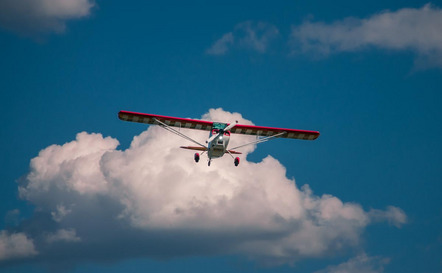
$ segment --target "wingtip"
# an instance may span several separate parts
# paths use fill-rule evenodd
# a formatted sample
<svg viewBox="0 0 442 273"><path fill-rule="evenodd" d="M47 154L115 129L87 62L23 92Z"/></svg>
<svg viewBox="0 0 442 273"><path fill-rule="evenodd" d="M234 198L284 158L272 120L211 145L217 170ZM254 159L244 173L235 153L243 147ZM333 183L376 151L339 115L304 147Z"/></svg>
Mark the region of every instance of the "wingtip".
<svg viewBox="0 0 442 273"><path fill-rule="evenodd" d="M315 140L318 139L320 135L319 131L316 131L316 134L315 134L313 139L311 140Z"/></svg>
<svg viewBox="0 0 442 273"><path fill-rule="evenodd" d="M124 111L120 110L118 113L118 118L121 120L123 120L123 117Z"/></svg>

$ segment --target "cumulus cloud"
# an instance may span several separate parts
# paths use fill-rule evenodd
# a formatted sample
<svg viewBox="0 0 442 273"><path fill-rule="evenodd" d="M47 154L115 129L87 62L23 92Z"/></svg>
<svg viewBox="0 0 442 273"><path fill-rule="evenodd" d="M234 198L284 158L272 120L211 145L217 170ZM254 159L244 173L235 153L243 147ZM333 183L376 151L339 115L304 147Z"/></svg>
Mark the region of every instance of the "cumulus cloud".
<svg viewBox="0 0 442 273"><path fill-rule="evenodd" d="M278 160L270 156L257 163L248 161L246 156L254 150L255 146L244 147L240 167L235 167L231 158L227 156L214 161L209 168L203 161L197 164L193 161L193 153L178 148L187 141L156 126L152 126L134 138L129 148L117 150L118 141L113 138L84 132L77 134L76 139L63 145L52 145L42 150L37 157L31 160L30 171L20 183L19 192L21 198L35 205L36 209L34 217L20 225L20 229L34 240L40 260L75 261L83 259L91 259L97 261L122 259L130 257L146 257L169 258L192 255L237 254L257 259L269 264L292 263L300 259L330 255L336 251L358 245L363 229L373 221L398 221L393 207L385 211L377 209L374 214L366 211L358 204L345 202L331 195L316 196L307 184L299 188L294 180L286 177L286 169ZM230 122L237 120L243 124L253 124L238 113L231 113L218 109L212 109L201 118L209 120ZM205 140L208 132L194 130L180 129L195 139ZM249 141L255 137L235 136L231 139L232 147Z"/></svg>
<svg viewBox="0 0 442 273"><path fill-rule="evenodd" d="M56 241L73 242L77 242L81 241L81 237L80 239L76 234L76 233L75 229L60 229L55 232L56 233L51 233L47 235L47 240L49 243L58 242Z"/></svg>
<svg viewBox="0 0 442 273"><path fill-rule="evenodd" d="M405 213L400 208L392 206L388 206L386 210L385 211L376 209L372 209L368 212L370 216L373 221L380 221L378 222L386 221L390 224L395 226L399 228L404 224L407 222L407 217Z"/></svg>
<svg viewBox="0 0 442 273"><path fill-rule="evenodd" d="M89 16L93 7L95 6L94 0L0 0L0 25L4 28L21 33L31 35L54 32L57 33L63 33L66 28L66 23L68 20L79 19Z"/></svg>
<svg viewBox="0 0 442 273"><path fill-rule="evenodd" d="M5 231L0 231L0 261L5 260L20 258L26 257L33 256L37 254L35 247L32 240L28 238L26 234L22 233L9 233Z"/></svg>
<svg viewBox="0 0 442 273"><path fill-rule="evenodd" d="M216 55L223 55L233 48L243 48L252 50L260 53L264 53L267 51L269 43L279 35L279 30L274 26L270 24L262 22L245 21L235 26L233 32L229 32L225 34L210 47L206 52L207 54Z"/></svg>
<svg viewBox="0 0 442 273"><path fill-rule="evenodd" d="M336 265L329 266L325 269L314 272L317 273L352 273L356 272L361 273L380 273L384 272L384 266L388 264L391 261L387 258L384 258L376 256L372 257L368 256L367 254L363 253L343 263Z"/></svg>
<svg viewBox="0 0 442 273"><path fill-rule="evenodd" d="M353 17L338 21L328 24L320 22L312 22L308 21L298 26L293 26L291 34L291 43L293 52L311 52L323 56L339 52L352 52L366 49L370 47L393 50L413 50L418 56L418 61L424 59L432 62L433 65L442 66L442 10L434 5L428 4L420 8L405 8L395 11L384 11L363 19Z"/></svg>
<svg viewBox="0 0 442 273"><path fill-rule="evenodd" d="M71 210L62 205L57 205L56 210L51 212L52 219L57 222L61 222L63 218L71 212Z"/></svg>
<svg viewBox="0 0 442 273"><path fill-rule="evenodd" d="M207 51L208 54L216 55L220 55L224 54L228 51L230 46L233 45L234 41L234 37L232 32L227 32L229 33L224 34L221 38L214 43L211 48L210 47Z"/></svg>

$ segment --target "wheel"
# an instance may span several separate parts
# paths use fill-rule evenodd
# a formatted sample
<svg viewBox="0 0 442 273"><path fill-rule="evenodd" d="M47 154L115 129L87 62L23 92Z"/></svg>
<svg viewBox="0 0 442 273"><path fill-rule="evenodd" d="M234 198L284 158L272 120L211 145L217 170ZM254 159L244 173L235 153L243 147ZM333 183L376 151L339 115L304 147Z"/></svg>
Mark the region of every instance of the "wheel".
<svg viewBox="0 0 442 273"><path fill-rule="evenodd" d="M235 167L236 166L238 166L240 162L239 156L238 158L237 156L234 160Z"/></svg>
<svg viewBox="0 0 442 273"><path fill-rule="evenodd" d="M199 153L195 153L194 158L195 162L198 163L200 158L200 157Z"/></svg>
<svg viewBox="0 0 442 273"><path fill-rule="evenodd" d="M211 161L209 159L208 164L209 167L211 165Z"/></svg>

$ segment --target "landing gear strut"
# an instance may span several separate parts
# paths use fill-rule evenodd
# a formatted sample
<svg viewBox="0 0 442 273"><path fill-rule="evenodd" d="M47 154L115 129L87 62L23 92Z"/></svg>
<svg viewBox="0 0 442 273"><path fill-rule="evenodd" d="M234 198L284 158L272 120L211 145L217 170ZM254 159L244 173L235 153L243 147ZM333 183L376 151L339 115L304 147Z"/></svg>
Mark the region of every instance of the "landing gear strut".
<svg viewBox="0 0 442 273"><path fill-rule="evenodd" d="M235 167L236 166L238 166L240 162L240 158L238 157L237 156L234 160Z"/></svg>
<svg viewBox="0 0 442 273"><path fill-rule="evenodd" d="M195 153L194 158L195 162L198 163L200 158L200 157L199 153Z"/></svg>

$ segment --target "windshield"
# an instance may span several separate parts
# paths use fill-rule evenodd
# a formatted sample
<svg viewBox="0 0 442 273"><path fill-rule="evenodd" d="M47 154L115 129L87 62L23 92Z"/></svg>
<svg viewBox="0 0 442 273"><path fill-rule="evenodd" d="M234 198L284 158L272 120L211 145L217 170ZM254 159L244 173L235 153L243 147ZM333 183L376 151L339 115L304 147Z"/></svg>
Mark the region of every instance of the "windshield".
<svg viewBox="0 0 442 273"><path fill-rule="evenodd" d="M227 124L223 123L214 122L212 126L213 129L219 129L217 130L223 129L227 127Z"/></svg>

